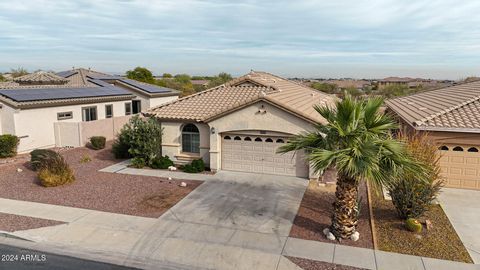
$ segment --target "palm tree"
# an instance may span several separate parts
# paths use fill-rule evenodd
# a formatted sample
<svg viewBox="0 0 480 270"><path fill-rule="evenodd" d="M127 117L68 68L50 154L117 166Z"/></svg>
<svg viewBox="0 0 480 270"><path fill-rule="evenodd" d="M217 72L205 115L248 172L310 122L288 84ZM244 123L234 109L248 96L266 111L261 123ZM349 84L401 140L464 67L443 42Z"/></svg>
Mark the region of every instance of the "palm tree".
<svg viewBox="0 0 480 270"><path fill-rule="evenodd" d="M289 143L279 149L280 153L301 150L305 150L314 170L320 173L331 167L337 169L338 175L332 219L330 230L337 238L349 238L356 230L359 211L357 204L358 186L361 181L367 180L378 186L389 182L396 173L403 169L414 171L416 165L406 151L403 143L396 140L391 136L391 130L398 128L393 119L379 110L384 100L380 98L373 98L366 100L355 99L347 94L344 99L336 102L335 108L315 106L315 110L326 120L327 124L317 124L314 131L300 134L291 139Z"/></svg>

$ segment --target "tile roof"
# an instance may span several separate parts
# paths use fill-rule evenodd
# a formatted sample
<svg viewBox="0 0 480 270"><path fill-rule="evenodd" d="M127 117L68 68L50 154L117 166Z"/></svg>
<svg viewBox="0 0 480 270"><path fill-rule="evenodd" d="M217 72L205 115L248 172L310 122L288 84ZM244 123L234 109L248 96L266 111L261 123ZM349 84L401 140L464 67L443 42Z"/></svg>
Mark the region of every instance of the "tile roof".
<svg viewBox="0 0 480 270"><path fill-rule="evenodd" d="M33 73L22 76L15 78L14 77L14 81L20 84L64 84L68 82L69 80L63 77L57 75L53 73L43 71L39 71Z"/></svg>
<svg viewBox="0 0 480 270"><path fill-rule="evenodd" d="M252 71L248 74L233 80L225 84L169 103L149 110L146 114L163 119L192 120L206 122L230 111L260 100L268 101L310 120L313 122L322 122L326 121L313 108L314 105L323 105L334 106L335 97L326 94L302 85L265 72Z"/></svg>
<svg viewBox="0 0 480 270"><path fill-rule="evenodd" d="M403 97L387 100L386 105L408 123L419 130L446 131L471 132L480 133L480 81L473 81L475 82L466 83Z"/></svg>

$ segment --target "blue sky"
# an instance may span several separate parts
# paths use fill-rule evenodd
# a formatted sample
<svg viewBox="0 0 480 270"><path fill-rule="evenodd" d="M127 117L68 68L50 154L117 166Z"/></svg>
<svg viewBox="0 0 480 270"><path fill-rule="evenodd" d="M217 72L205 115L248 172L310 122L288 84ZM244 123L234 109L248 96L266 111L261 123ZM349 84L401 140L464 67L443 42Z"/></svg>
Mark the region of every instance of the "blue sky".
<svg viewBox="0 0 480 270"><path fill-rule="evenodd" d="M119 73L137 66L145 66L157 73L165 72L199 74L215 74L224 70L237 76L252 69L269 71L283 76L379 78L392 75L458 79L480 73L480 1L423 0L329 1L297 0L293 1L191 0L162 1L146 0L32 0L14 1L0 0L0 72L15 67L24 67L30 70L39 69L65 70L73 67L89 67L102 71Z"/></svg>

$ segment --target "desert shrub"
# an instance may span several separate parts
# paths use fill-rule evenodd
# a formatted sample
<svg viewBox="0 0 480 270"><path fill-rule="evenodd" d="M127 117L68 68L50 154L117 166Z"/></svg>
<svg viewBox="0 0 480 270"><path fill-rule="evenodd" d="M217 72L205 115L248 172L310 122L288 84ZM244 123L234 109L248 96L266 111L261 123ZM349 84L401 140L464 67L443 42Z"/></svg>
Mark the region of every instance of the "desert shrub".
<svg viewBox="0 0 480 270"><path fill-rule="evenodd" d="M19 138L14 135L7 134L3 135L0 135L0 158L12 157L16 155L17 153L17 149L19 142Z"/></svg>
<svg viewBox="0 0 480 270"><path fill-rule="evenodd" d="M102 136L94 136L90 138L90 144L93 149L96 150L104 149L106 144L106 138Z"/></svg>
<svg viewBox="0 0 480 270"><path fill-rule="evenodd" d="M143 119L138 116L135 116L130 119L129 123L123 127L114 143L114 149L113 151L116 157L126 157L128 152L128 156L134 158L138 157L144 159L147 165L150 165L155 158L161 154L161 142L162 130L159 122L152 118ZM127 152L125 152L126 148Z"/></svg>
<svg viewBox="0 0 480 270"><path fill-rule="evenodd" d="M52 150L48 149L37 149L30 152L31 160L30 158L30 163L33 169L37 170L44 166L50 158L52 158L60 154Z"/></svg>
<svg viewBox="0 0 480 270"><path fill-rule="evenodd" d="M159 156L155 158L154 158L151 163L150 166L152 169L168 169L168 167L173 166L174 166L174 164L172 160L167 156Z"/></svg>
<svg viewBox="0 0 480 270"><path fill-rule="evenodd" d="M191 173L196 173L203 172L205 169L205 164L203 160L204 159L195 159L197 160L193 160L191 164L187 164L182 167L182 169L184 172Z"/></svg>
<svg viewBox="0 0 480 270"><path fill-rule="evenodd" d="M53 187L62 185L73 182L75 178L73 171L65 160L61 155L57 154L57 155L44 159L44 163L40 169L39 168L38 177L42 185L46 187Z"/></svg>
<svg viewBox="0 0 480 270"><path fill-rule="evenodd" d="M435 143L428 138L426 134L413 134L409 135L400 133L398 139L405 141L408 150L418 163L422 164L421 170L415 173L403 173L387 187L388 192L396 209L398 216L403 219L412 218L417 218L423 215L429 208L431 204L436 198L443 184L443 180L440 176L440 172L439 157Z"/></svg>
<svg viewBox="0 0 480 270"><path fill-rule="evenodd" d="M417 220L412 218L408 218L405 222L405 225L408 230L412 232L418 233L422 233L421 232L423 228L422 224Z"/></svg>
<svg viewBox="0 0 480 270"><path fill-rule="evenodd" d="M80 160L80 163L84 164L85 163L91 162L92 160L90 156L85 154L85 156L84 154Z"/></svg>
<svg viewBox="0 0 480 270"><path fill-rule="evenodd" d="M132 159L131 160L130 166L134 168L139 168L139 169L144 167L146 166L146 162L145 159L144 159L140 157L136 157Z"/></svg>

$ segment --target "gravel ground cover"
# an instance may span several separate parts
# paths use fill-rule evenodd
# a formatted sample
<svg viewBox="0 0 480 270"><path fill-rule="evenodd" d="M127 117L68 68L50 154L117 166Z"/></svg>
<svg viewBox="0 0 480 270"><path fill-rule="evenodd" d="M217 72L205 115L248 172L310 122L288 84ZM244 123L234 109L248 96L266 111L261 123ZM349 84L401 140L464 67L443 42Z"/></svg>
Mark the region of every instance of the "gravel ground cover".
<svg viewBox="0 0 480 270"><path fill-rule="evenodd" d="M347 266L337 264L318 261L311 260L302 258L292 257L287 257L287 258L301 268L305 270L366 270L366 269Z"/></svg>
<svg viewBox="0 0 480 270"><path fill-rule="evenodd" d="M398 218L396 214L395 209L391 201L384 200L381 196L373 195L372 201L373 207L373 214L375 221L375 228L377 235L379 249L386 251L426 257L472 263L471 258L440 205L432 205L431 209L423 217L418 220L423 223L427 219L431 221L433 225L433 229L427 230L424 225L422 233L418 234L409 231L405 228L404 221Z"/></svg>
<svg viewBox="0 0 480 270"><path fill-rule="evenodd" d="M320 187L312 181L306 191L302 200L301 204L290 233L290 237L312 240L330 243L334 243L326 238L322 231L331 225L331 216L333 209L332 205L334 198L335 186ZM356 242L349 240L336 241L335 243L350 246L368 248L373 248L372 232L371 231L366 184L361 184L359 190L359 195L361 199L360 215L357 230L360 234L360 239Z"/></svg>
<svg viewBox="0 0 480 270"><path fill-rule="evenodd" d="M32 229L43 227L53 226L62 224L66 224L63 222L36 218L24 216L9 214L4 213L0 213L0 230L10 232Z"/></svg>
<svg viewBox="0 0 480 270"><path fill-rule="evenodd" d="M73 184L50 188L41 187L35 172L31 170L27 161L22 164L6 164L0 168L0 197L12 199L37 202L117 213L147 217L158 217L202 183L201 181L183 180L169 180L163 178L99 172L98 170L114 164L121 161L115 159L111 153L109 144L106 149L96 151L85 147L65 150L60 151L75 172L76 180ZM187 183L187 187L178 186L182 181ZM90 162L81 162L90 158Z"/></svg>

